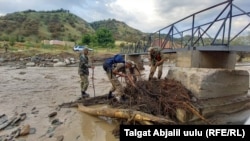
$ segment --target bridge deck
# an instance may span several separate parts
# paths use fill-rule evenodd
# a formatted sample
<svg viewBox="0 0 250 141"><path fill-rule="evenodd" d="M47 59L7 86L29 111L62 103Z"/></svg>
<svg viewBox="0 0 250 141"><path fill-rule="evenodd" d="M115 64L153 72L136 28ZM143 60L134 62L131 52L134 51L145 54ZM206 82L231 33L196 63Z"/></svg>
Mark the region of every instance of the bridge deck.
<svg viewBox="0 0 250 141"><path fill-rule="evenodd" d="M229 46L231 47L223 46L202 46L198 47L194 47L184 48L168 49L164 49L161 51L165 54L171 53L175 53L179 51L185 51L194 50L208 52L250 52L250 46ZM135 53L130 53L127 55L146 55L149 53L147 52L139 52ZM121 54L123 54L122 52ZM125 52L124 54L126 54Z"/></svg>

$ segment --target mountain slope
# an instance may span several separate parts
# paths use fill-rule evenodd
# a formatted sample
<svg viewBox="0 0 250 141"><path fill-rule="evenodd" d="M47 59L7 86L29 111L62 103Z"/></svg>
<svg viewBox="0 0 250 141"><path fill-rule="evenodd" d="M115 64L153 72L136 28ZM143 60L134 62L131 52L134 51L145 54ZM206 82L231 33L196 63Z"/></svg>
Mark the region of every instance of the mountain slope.
<svg viewBox="0 0 250 141"><path fill-rule="evenodd" d="M54 39L63 40L74 41L81 38L82 34L87 33L91 33L95 32L89 24L84 20L80 18L73 14L69 13L69 11L61 9L56 11L47 11L38 12L31 10L21 12L17 12L10 14L5 15L7 16L0 17L0 37L2 40L7 37L16 38L22 38L26 40L35 40Z"/></svg>
<svg viewBox="0 0 250 141"><path fill-rule="evenodd" d="M98 30L100 28L106 28L112 32L115 39L118 40L122 40L126 41L133 42L137 41L142 38L142 37L145 33L142 32L129 26L125 23L120 21L118 21L114 19L110 19L106 20L98 21L90 23L93 29Z"/></svg>
<svg viewBox="0 0 250 141"><path fill-rule="evenodd" d="M144 33L140 31L129 26L123 22L118 21L114 19L110 20L106 20L89 23L83 19L69 12L68 10L60 9L61 10L49 11L39 11L39 12L32 10L27 10L25 11L12 13L5 16L0 17L0 41L6 41L10 40L19 41L32 41L39 42L42 40L58 40L71 41L75 42L80 41L82 36L85 34L91 34L100 28L105 28L111 31L115 40L121 40L131 42L135 42L142 37Z"/></svg>

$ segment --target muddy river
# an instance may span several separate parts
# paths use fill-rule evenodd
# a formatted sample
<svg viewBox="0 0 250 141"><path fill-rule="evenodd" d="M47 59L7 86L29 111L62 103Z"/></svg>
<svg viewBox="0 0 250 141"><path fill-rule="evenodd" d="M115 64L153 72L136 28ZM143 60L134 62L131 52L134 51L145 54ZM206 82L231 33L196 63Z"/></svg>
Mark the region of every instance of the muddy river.
<svg viewBox="0 0 250 141"><path fill-rule="evenodd" d="M16 69L16 67L6 66L0 66L0 115L4 115L9 118L26 112L27 118L21 122L19 126L8 129L0 130L0 136L7 135L18 128L28 124L31 128L35 129L35 132L23 138L27 141L41 140L48 141L54 141L59 137L63 136L64 140L106 141L113 141L120 140L113 136L112 131L116 124L110 120L91 116L78 112L77 109L71 108L63 108L59 109L58 106L63 103L74 101L80 97L80 79L77 72L79 68L75 67L29 67L20 69ZM96 66L94 70L94 81L92 81L92 70L90 70L90 78L89 76L90 84L87 91L91 97L106 94L111 86L103 70L102 66ZM149 67L145 65L145 70L141 72L146 79L149 70ZM56 126L51 124L54 119L58 119L61 124ZM54 112L58 114L54 117L49 119L48 115ZM163 76L166 76L167 71L164 72ZM95 93L94 95L93 83L95 89Z"/></svg>
<svg viewBox="0 0 250 141"><path fill-rule="evenodd" d="M100 117L94 117L80 112L73 108L63 108L59 109L58 106L63 103L73 101L80 97L80 79L77 72L79 68L75 67L30 67L19 69L9 66L0 66L0 115L4 115L9 118L26 112L26 119L17 126L0 130L0 137L9 134L16 129L25 125L30 125L34 132L24 137L19 137L18 140L35 141L58 141L61 137L65 141L118 141L119 139L113 136L112 131L115 127L116 123L112 122L112 120ZM94 81L92 81L92 70L90 70L90 84L87 92L90 93L91 97L106 94L111 86L101 66L97 66L94 70ZM143 78L146 79L149 72L149 66L145 65L145 69L142 73ZM172 65L165 65L164 70L163 77L165 77L168 69ZM245 69L250 70L250 66L240 66L239 69ZM54 112L58 113L53 118L47 116ZM60 124L55 125L51 123L56 119ZM95 96L94 94L93 83L95 90Z"/></svg>

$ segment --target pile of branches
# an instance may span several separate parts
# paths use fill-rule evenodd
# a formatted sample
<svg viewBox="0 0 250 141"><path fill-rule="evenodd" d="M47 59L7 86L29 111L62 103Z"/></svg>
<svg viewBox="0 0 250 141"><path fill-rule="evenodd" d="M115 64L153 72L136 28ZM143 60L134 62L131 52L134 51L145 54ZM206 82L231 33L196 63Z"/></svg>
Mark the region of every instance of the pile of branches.
<svg viewBox="0 0 250 141"><path fill-rule="evenodd" d="M136 114L142 116L146 117L151 116L149 121L154 124L169 123L178 122L176 115L177 115L177 109L181 109L185 111L188 116L190 112L192 115L196 115L203 119L203 118L196 109L193 108L194 101L192 101L193 97L192 93L183 86L180 82L173 79L162 79L160 80L154 79L150 81L143 80L132 83L128 83L124 89L124 94L119 102L115 97L109 99L108 94L100 96L84 99L79 99L76 101L68 103L64 103L59 107L77 107L81 111L92 115L101 116L106 116L110 117L128 119ZM110 109L92 109L87 106L96 105L99 104L104 104L109 105ZM155 123L160 117L162 122ZM118 117L116 113L122 113ZM195 102L198 103L198 101Z"/></svg>
<svg viewBox="0 0 250 141"><path fill-rule="evenodd" d="M108 95L104 95L96 97L85 99L81 99L75 102L62 104L60 107L78 107L78 110L85 113L96 116L104 116L114 118L121 124L139 124L143 125L162 124L177 124L178 122L176 115L177 109L181 109L188 113L195 114L203 118L203 117L199 115L199 112L192 108L193 98L194 97L191 92L186 89L181 83L173 79L162 79L160 80L154 79L150 81L144 80L133 83L128 83L124 90L124 95L119 102L115 97L111 98L108 98ZM105 104L109 105L109 108L91 108L87 106L96 105L98 104ZM119 125L118 127L112 131L115 136L119 136Z"/></svg>
<svg viewBox="0 0 250 141"><path fill-rule="evenodd" d="M122 97L122 101L121 102L111 101L109 104L113 107L117 107L125 109L131 109L154 115L156 116L169 117L172 119L175 119L176 113L176 109L179 108L188 111L186 104L191 102L192 95L190 91L189 91L179 82L173 79L164 79L160 80L154 79L151 81L138 81L133 85L127 85L124 90L125 95Z"/></svg>

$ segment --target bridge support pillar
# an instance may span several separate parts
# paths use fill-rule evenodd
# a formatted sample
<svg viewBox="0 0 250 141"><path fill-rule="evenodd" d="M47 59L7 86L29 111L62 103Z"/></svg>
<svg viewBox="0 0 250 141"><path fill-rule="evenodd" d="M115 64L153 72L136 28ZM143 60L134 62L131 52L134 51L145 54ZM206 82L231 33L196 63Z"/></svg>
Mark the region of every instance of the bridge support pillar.
<svg viewBox="0 0 250 141"><path fill-rule="evenodd" d="M205 117L209 117L217 114L221 114L225 113L229 114L233 113L238 112L247 107L250 102L250 94L248 93L249 85L249 72L245 70L235 70L236 58L236 54L233 52L204 52L193 50L194 51L180 52L177 53L177 59L176 66L169 69L167 74L166 79L174 79L182 83L193 95L192 99L195 101L200 101L194 104L197 111L200 111L200 114ZM200 117L194 114L191 114L184 109L178 108L176 114L177 119L182 122L185 122L200 119Z"/></svg>
<svg viewBox="0 0 250 141"><path fill-rule="evenodd" d="M137 66L139 70L144 70L143 63L142 58L141 60L141 55L125 55L125 60L129 60L134 61Z"/></svg>
<svg viewBox="0 0 250 141"><path fill-rule="evenodd" d="M236 60L236 53L234 52L230 52L216 51L210 52L212 51L205 52L207 51L201 51L193 50L191 51L187 51L177 52L177 61L176 66L179 67L185 67L204 68L218 68L233 69L235 68Z"/></svg>
<svg viewBox="0 0 250 141"><path fill-rule="evenodd" d="M220 69L195 68L194 68L173 67L169 69L168 74L165 78L168 79L174 79L180 82L194 95L192 98L194 100L195 106L202 116L209 117L218 114L226 113L228 114L238 112L247 107L250 103L250 94L248 94L249 84L249 75L248 71L244 70ZM201 118L195 114L191 114L182 109L178 108L176 115L177 119L182 122L193 121ZM195 101L200 101L196 103Z"/></svg>

